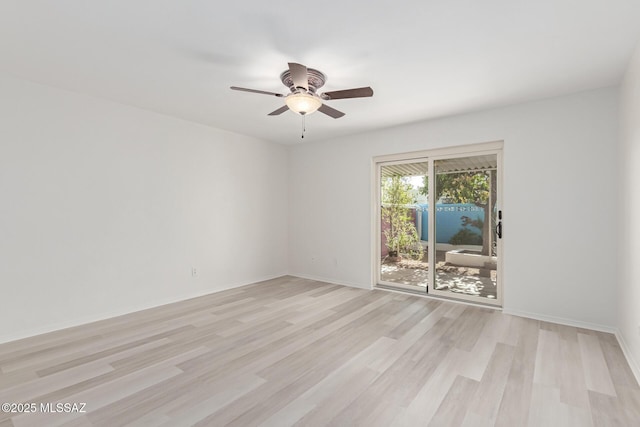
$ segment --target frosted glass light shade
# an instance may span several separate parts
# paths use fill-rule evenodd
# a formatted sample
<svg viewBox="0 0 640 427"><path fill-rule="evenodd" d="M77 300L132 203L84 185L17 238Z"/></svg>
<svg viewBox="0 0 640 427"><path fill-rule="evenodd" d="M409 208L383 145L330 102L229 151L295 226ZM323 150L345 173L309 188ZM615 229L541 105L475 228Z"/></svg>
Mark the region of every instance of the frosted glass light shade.
<svg viewBox="0 0 640 427"><path fill-rule="evenodd" d="M298 114L303 115L311 114L317 110L322 105L322 101L317 97L314 96L307 93L293 93L288 95L285 99L286 104L289 108L291 110Z"/></svg>

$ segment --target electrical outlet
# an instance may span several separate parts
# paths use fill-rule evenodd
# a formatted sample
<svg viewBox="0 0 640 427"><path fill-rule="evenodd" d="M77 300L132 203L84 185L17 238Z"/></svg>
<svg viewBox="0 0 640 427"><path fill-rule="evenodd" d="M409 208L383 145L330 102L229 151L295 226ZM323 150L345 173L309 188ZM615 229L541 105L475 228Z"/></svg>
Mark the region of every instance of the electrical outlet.
<svg viewBox="0 0 640 427"><path fill-rule="evenodd" d="M198 269L196 267L192 267L191 270L191 275L193 278L197 278L198 276Z"/></svg>

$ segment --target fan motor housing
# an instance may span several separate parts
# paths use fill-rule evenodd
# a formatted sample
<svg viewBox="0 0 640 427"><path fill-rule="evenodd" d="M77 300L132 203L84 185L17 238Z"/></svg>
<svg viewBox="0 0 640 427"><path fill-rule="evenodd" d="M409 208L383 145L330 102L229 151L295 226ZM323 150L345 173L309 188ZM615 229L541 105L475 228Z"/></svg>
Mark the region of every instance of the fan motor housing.
<svg viewBox="0 0 640 427"><path fill-rule="evenodd" d="M309 92L315 94L317 90L325 84L326 80L326 75L320 71L312 68L308 68L307 71ZM291 92L297 92L297 89L294 85L290 70L287 69L281 73L280 78L282 82L286 87L290 88Z"/></svg>

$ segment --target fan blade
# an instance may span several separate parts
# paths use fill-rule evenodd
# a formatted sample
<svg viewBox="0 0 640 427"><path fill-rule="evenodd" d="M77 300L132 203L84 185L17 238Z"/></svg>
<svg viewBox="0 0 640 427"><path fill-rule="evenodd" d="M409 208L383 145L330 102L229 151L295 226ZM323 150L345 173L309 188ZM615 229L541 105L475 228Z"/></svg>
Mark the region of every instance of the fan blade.
<svg viewBox="0 0 640 427"><path fill-rule="evenodd" d="M288 63L290 72L295 88L301 87L308 91L308 71L306 66L301 64L293 63Z"/></svg>
<svg viewBox="0 0 640 427"><path fill-rule="evenodd" d="M243 91L252 93L256 93L261 94L270 95L278 97L284 97L284 95L282 94L271 92L259 90L245 88L233 86L231 86L230 89L239 91Z"/></svg>
<svg viewBox="0 0 640 427"><path fill-rule="evenodd" d="M355 98L366 97L370 97L373 95L373 91L371 87L363 87L359 88L351 89L328 92L323 93L322 96L323 99L331 100L336 99Z"/></svg>
<svg viewBox="0 0 640 427"><path fill-rule="evenodd" d="M324 104L319 107L318 111L319 111L335 119L339 118L345 115L345 113L344 113L326 105L327 104Z"/></svg>
<svg viewBox="0 0 640 427"><path fill-rule="evenodd" d="M288 110L289 110L289 106L285 105L284 106L268 114L270 116L274 116L279 115Z"/></svg>

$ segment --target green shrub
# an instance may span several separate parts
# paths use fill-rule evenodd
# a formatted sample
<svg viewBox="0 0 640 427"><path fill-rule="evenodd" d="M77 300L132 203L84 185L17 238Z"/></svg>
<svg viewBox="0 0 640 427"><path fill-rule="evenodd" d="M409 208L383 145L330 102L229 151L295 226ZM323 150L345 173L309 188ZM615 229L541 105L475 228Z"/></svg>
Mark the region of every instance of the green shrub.
<svg viewBox="0 0 640 427"><path fill-rule="evenodd" d="M423 255L423 248L409 207L416 201L411 194L412 187L407 178L396 175L385 179L382 184L382 207L381 214L383 222L388 224L388 228L383 231L386 238L386 245L389 252L408 257L417 260L421 259Z"/></svg>
<svg viewBox="0 0 640 427"><path fill-rule="evenodd" d="M457 245L483 245L483 239L481 235L470 230L466 228L461 228L449 241L450 244Z"/></svg>

